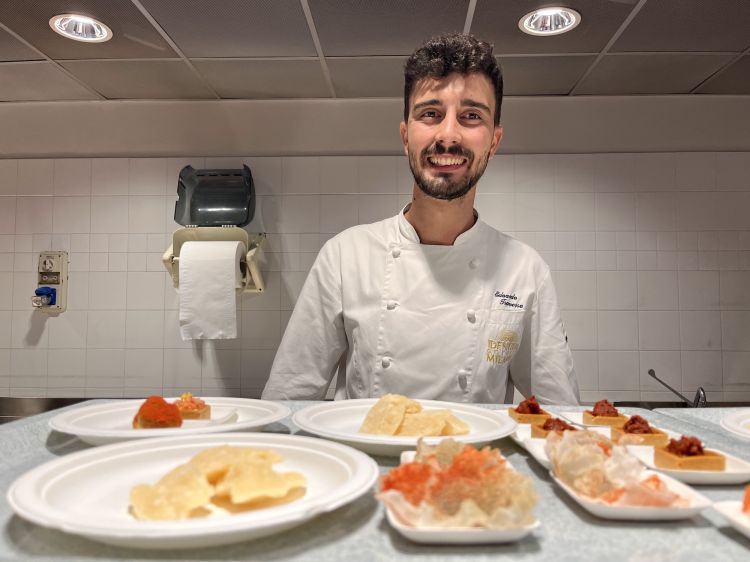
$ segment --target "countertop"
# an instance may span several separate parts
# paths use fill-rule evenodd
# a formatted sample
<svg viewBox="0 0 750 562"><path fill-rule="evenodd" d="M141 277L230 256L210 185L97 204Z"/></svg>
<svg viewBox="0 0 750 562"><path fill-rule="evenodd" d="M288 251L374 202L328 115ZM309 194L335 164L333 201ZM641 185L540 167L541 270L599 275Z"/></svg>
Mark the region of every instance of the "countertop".
<svg viewBox="0 0 750 562"><path fill-rule="evenodd" d="M108 546L34 525L13 514L4 493L17 477L46 461L90 447L75 437L49 431L48 420L62 410L56 410L0 425L0 486L3 491L0 514L3 531L0 541L0 560L75 562L99 560L194 560L343 561L350 562L403 560L436 561L495 560L500 559L538 561L685 561L694 560L747 561L750 556L750 541L730 527L718 513L710 509L691 519L678 522L622 522L597 519L581 508L553 483L547 472L508 437L494 443L518 471L533 477L540 498L536 513L542 525L532 534L519 542L507 545L463 546L422 546L407 541L390 528L384 517L383 509L370 493L335 512L320 516L301 526L263 539L214 548L179 551L146 551ZM621 408L626 414L638 413L659 427L697 436L711 446L750 460L750 445L722 431L717 423L725 409L714 409L710 418L702 410L685 409L655 412L633 408ZM740 500L744 486L694 486L712 501ZM265 429L279 433L297 433L290 417ZM396 465L398 459L375 457L383 473ZM288 402L288 406L294 411L313 403L309 402ZM544 407L554 413L574 409L569 407ZM508 406L493 405L486 408L499 409Z"/></svg>

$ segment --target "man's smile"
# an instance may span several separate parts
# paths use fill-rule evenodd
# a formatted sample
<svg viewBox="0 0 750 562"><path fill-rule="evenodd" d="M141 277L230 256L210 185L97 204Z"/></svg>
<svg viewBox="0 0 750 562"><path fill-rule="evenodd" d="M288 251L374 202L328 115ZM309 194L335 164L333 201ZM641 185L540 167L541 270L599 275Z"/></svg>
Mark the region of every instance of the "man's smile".
<svg viewBox="0 0 750 562"><path fill-rule="evenodd" d="M449 172L461 169L468 161L466 157L447 155L434 155L427 158L428 163L432 169L442 172Z"/></svg>

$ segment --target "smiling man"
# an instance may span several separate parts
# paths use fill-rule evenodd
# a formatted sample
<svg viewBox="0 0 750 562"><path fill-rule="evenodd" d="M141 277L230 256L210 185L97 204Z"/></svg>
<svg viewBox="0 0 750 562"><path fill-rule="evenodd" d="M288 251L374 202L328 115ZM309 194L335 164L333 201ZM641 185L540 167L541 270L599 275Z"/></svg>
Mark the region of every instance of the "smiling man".
<svg viewBox="0 0 750 562"><path fill-rule="evenodd" d="M578 389L571 356L564 333L549 268L532 248L482 222L474 208L477 184L502 139L500 120L503 80L490 45L469 35L451 34L433 38L414 52L405 65L404 119L399 130L414 179L413 200L395 217L377 223L350 228L326 242L306 280L273 363L263 399L322 399L337 372L335 398L364 398L396 393L415 398L468 402L501 403L510 401L513 383L525 397L534 393L542 403L578 403Z"/></svg>

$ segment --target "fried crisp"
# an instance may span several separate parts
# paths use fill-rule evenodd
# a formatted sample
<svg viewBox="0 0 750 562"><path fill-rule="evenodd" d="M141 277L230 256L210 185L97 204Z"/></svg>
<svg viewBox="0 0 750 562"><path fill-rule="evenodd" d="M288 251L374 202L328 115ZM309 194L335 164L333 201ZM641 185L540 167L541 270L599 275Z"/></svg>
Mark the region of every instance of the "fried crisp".
<svg viewBox="0 0 750 562"><path fill-rule="evenodd" d="M457 417L449 409L424 411L419 403L404 396L392 394L386 394L371 407L359 431L363 433L382 435L415 436L440 436L461 435L469 433L470 427Z"/></svg>
<svg viewBox="0 0 750 562"><path fill-rule="evenodd" d="M263 498L275 499L285 497L291 490L305 486L306 482L304 476L297 472L278 473L274 472L271 463L260 461L232 465L221 482L216 485L216 495L220 497L227 496L236 504L251 502Z"/></svg>
<svg viewBox="0 0 750 562"><path fill-rule="evenodd" d="M274 450L242 447L221 446L201 451L188 462L173 469L152 486L143 484L134 487L130 494L131 513L138 519L153 520L175 520L209 515L216 506L232 513L275 506L301 498L305 493L306 479L298 472L276 473L272 467L284 458Z"/></svg>
<svg viewBox="0 0 750 562"><path fill-rule="evenodd" d="M450 410L434 410L430 411L426 411L416 414L410 414L405 416L401 425L397 430L396 435L411 436L438 436L442 435L448 419L451 414Z"/></svg>
<svg viewBox="0 0 750 562"><path fill-rule="evenodd" d="M168 473L158 481L156 485L138 485L131 490L130 501L133 515L138 519L153 520L167 520L182 519L202 514L201 508L209 502L214 493L214 489L205 478L195 467L188 465L181 465Z"/></svg>
<svg viewBox="0 0 750 562"><path fill-rule="evenodd" d="M407 411L416 413L421 411L421 406L418 402L411 400L404 396L392 394L387 394L377 401L369 411L359 431L365 433L384 435L394 435L402 423Z"/></svg>
<svg viewBox="0 0 750 562"><path fill-rule="evenodd" d="M216 484L227 472L231 466L260 460L273 464L280 462L284 459L276 452L272 450L221 446L204 450L193 457L189 462L206 477L211 484Z"/></svg>

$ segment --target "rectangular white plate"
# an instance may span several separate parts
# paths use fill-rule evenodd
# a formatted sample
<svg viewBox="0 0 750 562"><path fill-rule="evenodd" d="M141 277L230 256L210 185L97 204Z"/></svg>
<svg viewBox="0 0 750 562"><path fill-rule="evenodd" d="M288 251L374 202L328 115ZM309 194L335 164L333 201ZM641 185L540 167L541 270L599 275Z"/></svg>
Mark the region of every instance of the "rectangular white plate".
<svg viewBox="0 0 750 562"><path fill-rule="evenodd" d="M595 500L579 494L555 476L551 476L559 486L573 499L585 509L594 515L606 519L642 521L673 520L686 519L692 517L711 505L710 501L704 496L682 483L666 475L662 474L659 476L667 486L669 490L690 499L690 505L686 507L669 507L665 508L655 507L615 506L599 500ZM644 471L643 476L644 480L655 473L651 471Z"/></svg>
<svg viewBox="0 0 750 562"><path fill-rule="evenodd" d="M723 502L718 502L713 505L714 509L720 513L731 525L735 529L749 539L750 539L750 515L746 514L741 511L742 503L739 501L727 501Z"/></svg>

